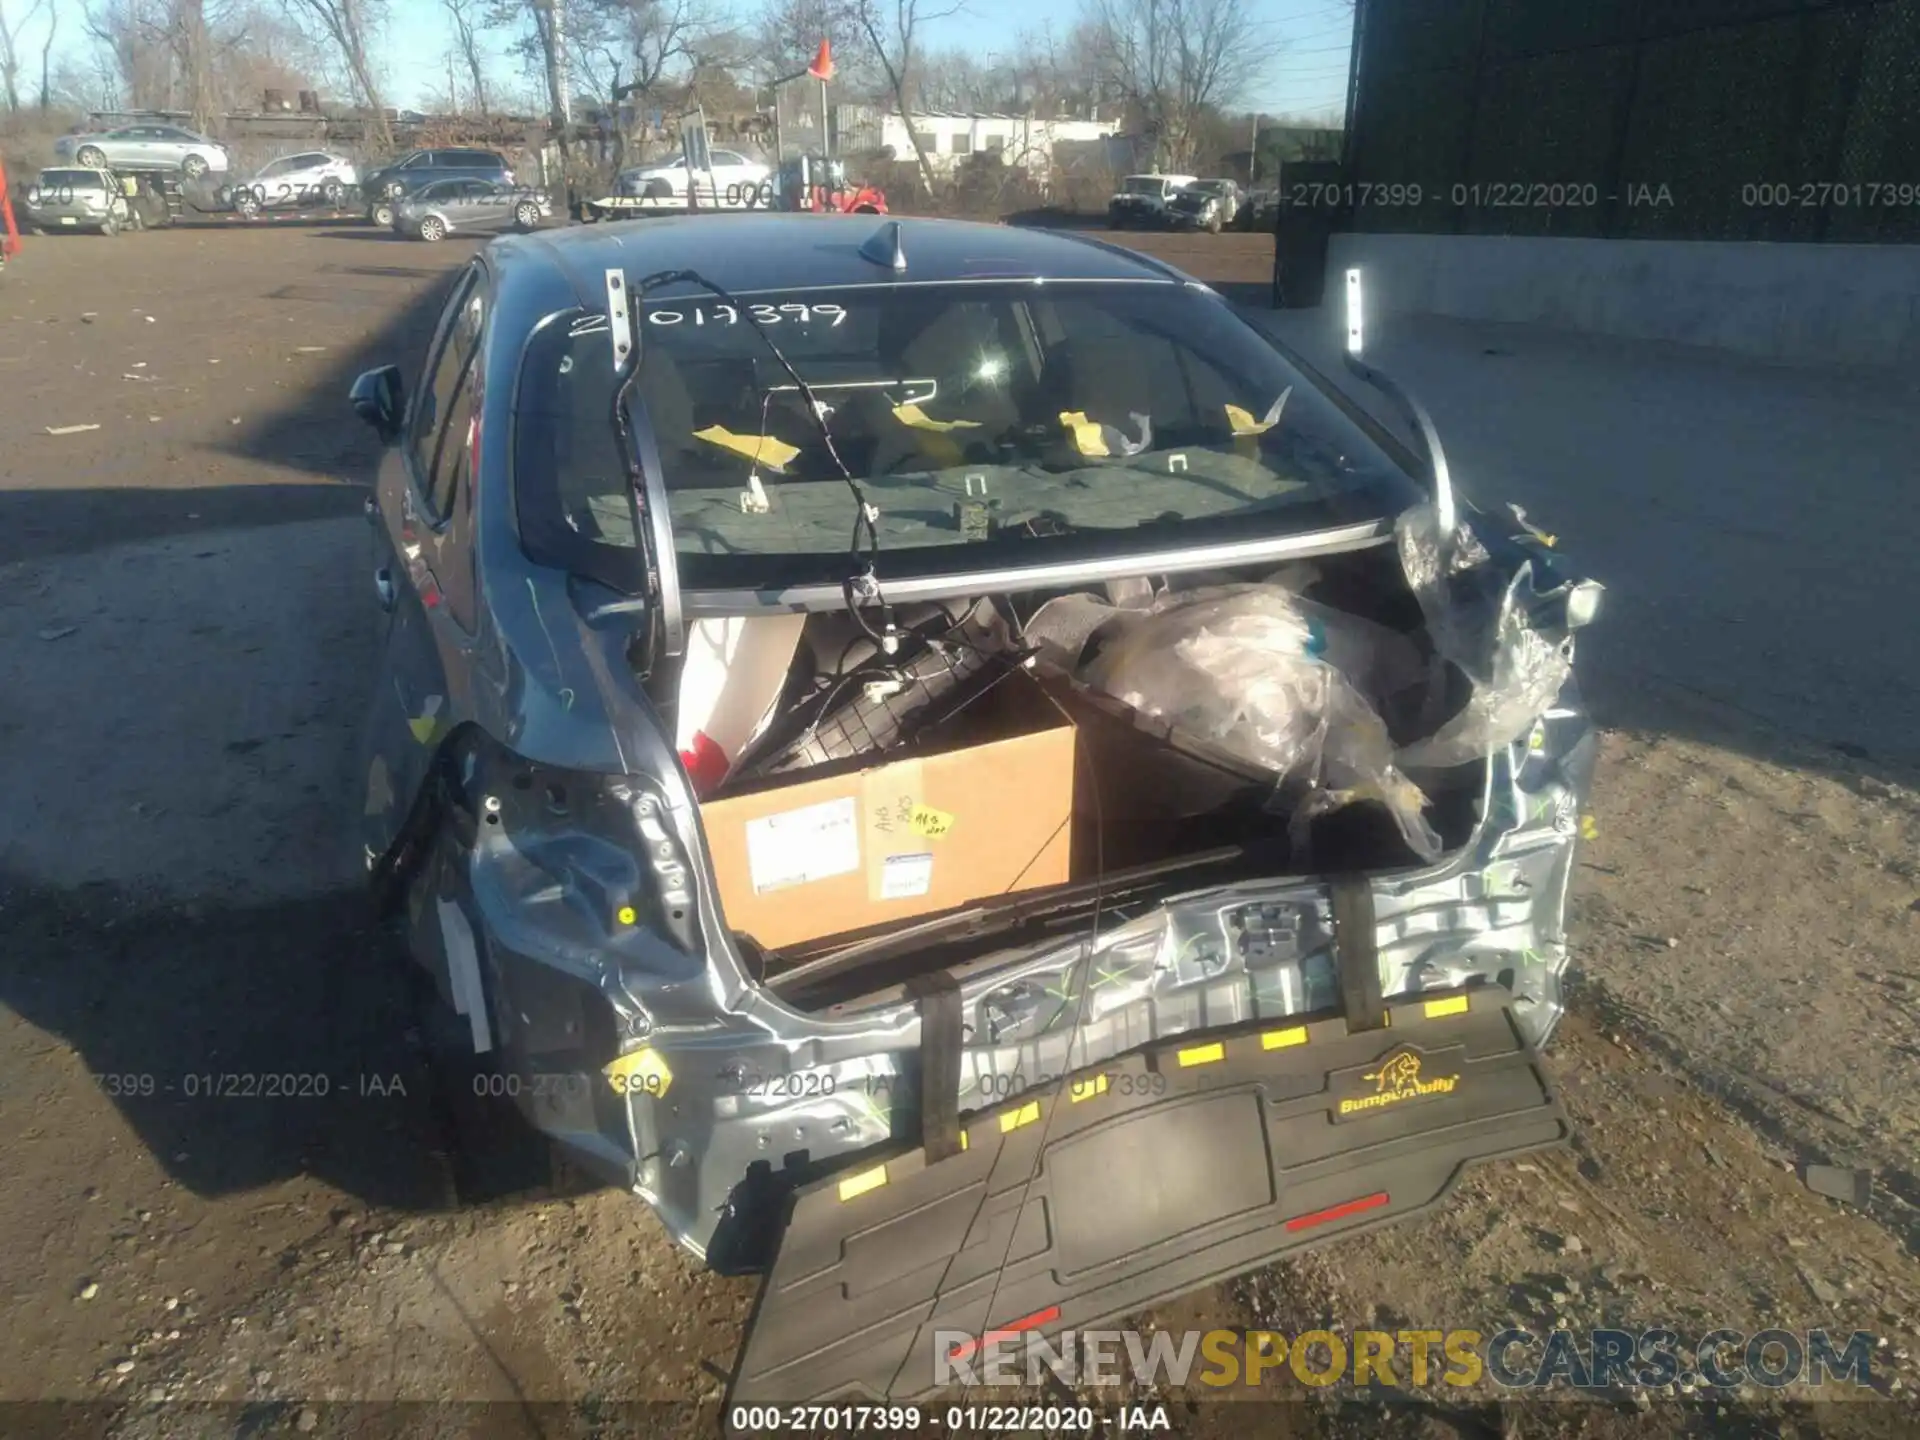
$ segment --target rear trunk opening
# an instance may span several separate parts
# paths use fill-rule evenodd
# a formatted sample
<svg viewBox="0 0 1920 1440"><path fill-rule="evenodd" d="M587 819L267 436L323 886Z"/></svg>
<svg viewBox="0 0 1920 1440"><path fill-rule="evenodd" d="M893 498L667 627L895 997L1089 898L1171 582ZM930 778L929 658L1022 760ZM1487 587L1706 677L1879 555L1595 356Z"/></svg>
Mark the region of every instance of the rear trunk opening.
<svg viewBox="0 0 1920 1440"><path fill-rule="evenodd" d="M857 923L770 946L728 914L755 976L801 1009L819 1010L1024 941L1084 928L1096 914L1134 914L1164 897L1235 880L1385 871L1430 863L1472 839L1485 795L1487 760L1373 777L1401 796L1400 815L1338 761L1350 729L1378 724L1380 743L1360 750L1379 755L1428 736L1467 703L1471 682L1436 654L1393 547L1381 546L1287 566L1132 579L1075 591L973 596L899 607L894 619L903 641L890 661L849 611L734 621L723 705L712 663L682 673L677 710L681 749L715 838L712 807L912 757L961 754L1013 737L1071 727L1074 769L1065 876L969 895L962 906L909 912L876 900ZM1314 655L1365 702L1361 713L1330 699L1315 726L1275 713L1301 690L1275 688L1263 662L1262 636L1291 634L1267 620L1297 612L1313 618ZM1142 618L1209 594L1235 595L1256 613L1186 625ZM1212 694L1166 694L1171 682L1208 671ZM1266 762L1306 736L1304 758L1281 773ZM808 885L791 888L791 904L808 905ZM1238 704L1238 726L1211 724ZM1408 835L1407 809L1425 824ZM1131 637L1132 662L1114 662ZM969 821L993 825L992 810Z"/></svg>

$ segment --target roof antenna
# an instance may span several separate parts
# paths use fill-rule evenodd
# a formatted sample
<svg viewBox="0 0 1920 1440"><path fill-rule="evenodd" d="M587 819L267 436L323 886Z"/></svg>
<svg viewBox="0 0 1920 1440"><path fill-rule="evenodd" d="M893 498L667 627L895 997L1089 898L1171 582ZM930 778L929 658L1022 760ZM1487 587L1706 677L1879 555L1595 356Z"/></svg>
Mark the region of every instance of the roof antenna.
<svg viewBox="0 0 1920 1440"><path fill-rule="evenodd" d="M907 268L907 261L902 244L902 227L898 221L891 221L875 232L860 246L859 253L864 259L897 272L904 272Z"/></svg>

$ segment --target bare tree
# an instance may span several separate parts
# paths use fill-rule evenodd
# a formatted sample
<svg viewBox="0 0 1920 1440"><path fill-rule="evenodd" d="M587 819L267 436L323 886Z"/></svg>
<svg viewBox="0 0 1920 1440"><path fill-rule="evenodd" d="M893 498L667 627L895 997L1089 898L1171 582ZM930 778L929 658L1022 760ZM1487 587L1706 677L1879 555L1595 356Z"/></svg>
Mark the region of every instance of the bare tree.
<svg viewBox="0 0 1920 1440"><path fill-rule="evenodd" d="M47 32L41 48L38 108L43 115L50 109L52 96L51 57L57 35L60 10L56 0L47 0Z"/></svg>
<svg viewBox="0 0 1920 1440"><path fill-rule="evenodd" d="M118 76L110 65L94 68L70 52L53 62L49 82L49 109L71 112L110 108L116 103ZM105 57L95 56L96 61Z"/></svg>
<svg viewBox="0 0 1920 1440"><path fill-rule="evenodd" d="M371 57L371 44L385 17L385 0L284 0L290 15L335 54L356 102L367 110L382 149L391 149L392 137L377 73ZM200 0L176 0L176 3L197 4Z"/></svg>
<svg viewBox="0 0 1920 1440"><path fill-rule="evenodd" d="M1062 36L1049 20L1036 32L1022 32L1015 49L1022 58L1015 71L1021 80L1023 106L1043 110L1050 116L1088 116L1109 96L1097 62L1098 38L1083 19Z"/></svg>
<svg viewBox="0 0 1920 1440"><path fill-rule="evenodd" d="M613 138L612 164L617 169L626 163L629 135L625 108L637 100L703 104L702 86L737 95L731 76L747 59L737 34L728 26L726 14L708 0L592 0L594 49L581 52L581 72L592 84L595 98L604 102Z"/></svg>
<svg viewBox="0 0 1920 1440"><path fill-rule="evenodd" d="M1086 0L1084 19L1101 77L1130 106L1172 166L1182 169L1193 160L1204 116L1241 98L1281 50L1280 41L1237 0Z"/></svg>
<svg viewBox="0 0 1920 1440"><path fill-rule="evenodd" d="M19 41L22 34L32 23L41 10L44 0L34 0L10 20L7 14L5 0L0 0L0 89L9 113L17 113L20 108L18 77L20 61L19 52Z"/></svg>
<svg viewBox="0 0 1920 1440"><path fill-rule="evenodd" d="M617 103L629 96L649 96L669 77L692 70L698 54L718 27L717 17L703 0L593 0L600 53L625 79L616 79L602 91Z"/></svg>
<svg viewBox="0 0 1920 1440"><path fill-rule="evenodd" d="M509 50L521 60L522 78L540 98L527 109L544 109L561 153L561 168L571 175L572 69L575 54L592 52L597 38L591 33L592 14L575 0L485 0L486 28L509 35Z"/></svg>
<svg viewBox="0 0 1920 1440"><path fill-rule="evenodd" d="M489 115L488 92L484 61L477 39L476 26L486 23L481 0L441 0L452 24L457 52L467 71L475 107L482 117Z"/></svg>
<svg viewBox="0 0 1920 1440"><path fill-rule="evenodd" d="M760 79L764 83L797 74L811 64L822 41L829 43L836 62L836 85L846 92L866 95L876 88L877 76L860 16L864 0L771 0L759 18L760 47L763 63Z"/></svg>
<svg viewBox="0 0 1920 1440"><path fill-rule="evenodd" d="M281 8L281 0L94 0L79 12L90 46L94 77L83 81L72 67L56 63L50 89L65 100L76 93L88 97L86 106L189 110L204 129L226 110L258 103L262 89L307 89L326 68L320 48Z"/></svg>
<svg viewBox="0 0 1920 1440"><path fill-rule="evenodd" d="M927 50L920 58L913 90L919 105L933 111L1001 111L1049 118L1088 114L1100 98L1099 76L1089 58L1095 47L1085 36L1058 37L1049 22L1036 31L1023 31L1009 51L1011 58L983 61L964 49Z"/></svg>
<svg viewBox="0 0 1920 1440"><path fill-rule="evenodd" d="M83 23L94 44L97 65L104 81L109 73L113 79L114 103L149 108L163 98L170 80L170 68L145 40L151 31L146 0L102 0L96 5L89 5L82 12Z"/></svg>
<svg viewBox="0 0 1920 1440"><path fill-rule="evenodd" d="M569 24L572 7L563 0L533 0L530 9L534 40L546 85L550 115L554 123L561 127L561 145L564 156L568 143L567 127L572 117L569 53Z"/></svg>
<svg viewBox="0 0 1920 1440"><path fill-rule="evenodd" d="M957 14L963 7L959 0L942 4L919 0L858 0L857 15L861 30L885 76L887 87L908 134L925 187L931 195L935 187L932 167L917 131L913 128L908 98L910 83L916 78L917 46L924 25Z"/></svg>
<svg viewBox="0 0 1920 1440"><path fill-rule="evenodd" d="M184 93L185 106L199 127L211 125L217 106L213 91L213 43L205 0L170 0L160 18L161 35L173 56L176 76Z"/></svg>
<svg viewBox="0 0 1920 1440"><path fill-rule="evenodd" d="M325 50L278 7L268 8L275 0L234 0L219 14L213 34L212 88L221 108L258 106L263 90L275 89L288 92L317 87L317 78L328 69Z"/></svg>
<svg viewBox="0 0 1920 1440"><path fill-rule="evenodd" d="M1010 93L1016 88L1012 67L988 65L963 49L928 50L922 55L913 88L917 109L938 112L996 111L1008 106Z"/></svg>

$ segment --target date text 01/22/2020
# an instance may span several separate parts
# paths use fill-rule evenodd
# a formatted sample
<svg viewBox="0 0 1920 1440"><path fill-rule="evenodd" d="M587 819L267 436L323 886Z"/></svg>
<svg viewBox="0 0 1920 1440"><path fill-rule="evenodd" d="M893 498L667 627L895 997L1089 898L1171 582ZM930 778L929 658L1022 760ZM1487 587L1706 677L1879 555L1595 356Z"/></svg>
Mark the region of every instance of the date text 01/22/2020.
<svg viewBox="0 0 1920 1440"><path fill-rule="evenodd" d="M1595 182L1529 181L1458 182L1451 185L1430 187L1417 182L1299 182L1288 186L1281 198L1284 207L1295 210L1353 211L1441 206L1474 209L1542 209L1565 210L1595 209L1603 204L1622 203L1629 207L1671 207L1675 202L1671 187L1663 183L1631 182L1608 188Z"/></svg>
<svg viewBox="0 0 1920 1440"><path fill-rule="evenodd" d="M1165 1405L1141 1404L1098 1408L1087 1405L966 1404L939 1406L810 1403L806 1404L733 1406L726 1418L728 1433L739 1435L793 1433L842 1435L860 1432L945 1436L1043 1433L1060 1436L1091 1437L1097 1434L1169 1432L1173 1427Z"/></svg>
<svg viewBox="0 0 1920 1440"><path fill-rule="evenodd" d="M141 1099L172 1095L188 1100L322 1100L341 1097L376 1098L403 1097L408 1093L402 1074L363 1072L339 1077L326 1072L189 1072L165 1079L148 1072L99 1073L95 1078L102 1093L113 1099Z"/></svg>

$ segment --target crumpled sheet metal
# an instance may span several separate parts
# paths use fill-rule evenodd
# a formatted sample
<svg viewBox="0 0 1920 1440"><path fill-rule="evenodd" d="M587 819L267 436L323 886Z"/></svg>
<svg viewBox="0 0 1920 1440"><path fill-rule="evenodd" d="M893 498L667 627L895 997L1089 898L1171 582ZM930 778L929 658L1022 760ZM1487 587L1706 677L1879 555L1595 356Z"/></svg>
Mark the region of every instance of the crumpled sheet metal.
<svg viewBox="0 0 1920 1440"><path fill-rule="evenodd" d="M1150 1043L1215 1027L1323 1013L1338 1005L1330 895L1321 879L1292 876L1219 887L1173 898L1091 938L1049 939L984 957L963 979L962 1110L993 1104ZM670 1108L634 1101L635 1190L658 1208L671 1233L696 1254L704 1254L738 1179L748 1168L803 1149L817 1160L862 1150L900 1132L895 1109L915 1103L908 1071L918 1026L911 1004L891 995L823 1017L799 1015L757 995L722 1028L662 1027L652 1038L676 1057ZM1567 958L1564 911L1592 742L1591 725L1579 710L1553 710L1530 735L1490 757L1483 823L1470 846L1432 868L1374 879L1381 989L1388 998L1486 983L1509 990L1529 1038L1542 1043L1558 1021ZM752 1091L741 1075L812 1075L803 1092Z"/></svg>
<svg viewBox="0 0 1920 1440"><path fill-rule="evenodd" d="M1005 1101L1013 1092L1173 1035L1323 1012L1339 1006L1330 897L1322 881L1293 879L1243 884L1183 897L1098 937L1043 945L995 964L979 984L963 988L969 1039L962 1056L961 1109ZM1567 961L1564 909L1574 850L1578 798L1556 767L1518 746L1495 757L1490 778L1490 822L1470 849L1437 870L1375 881L1376 934L1383 994L1391 998L1492 982L1515 994L1517 1016L1543 1041L1562 1011L1560 984ZM829 1103L841 1106L844 1124L868 1135L885 1128L870 1091L852 1096L845 1085ZM1585 718L1570 716L1568 735L1585 732Z"/></svg>

